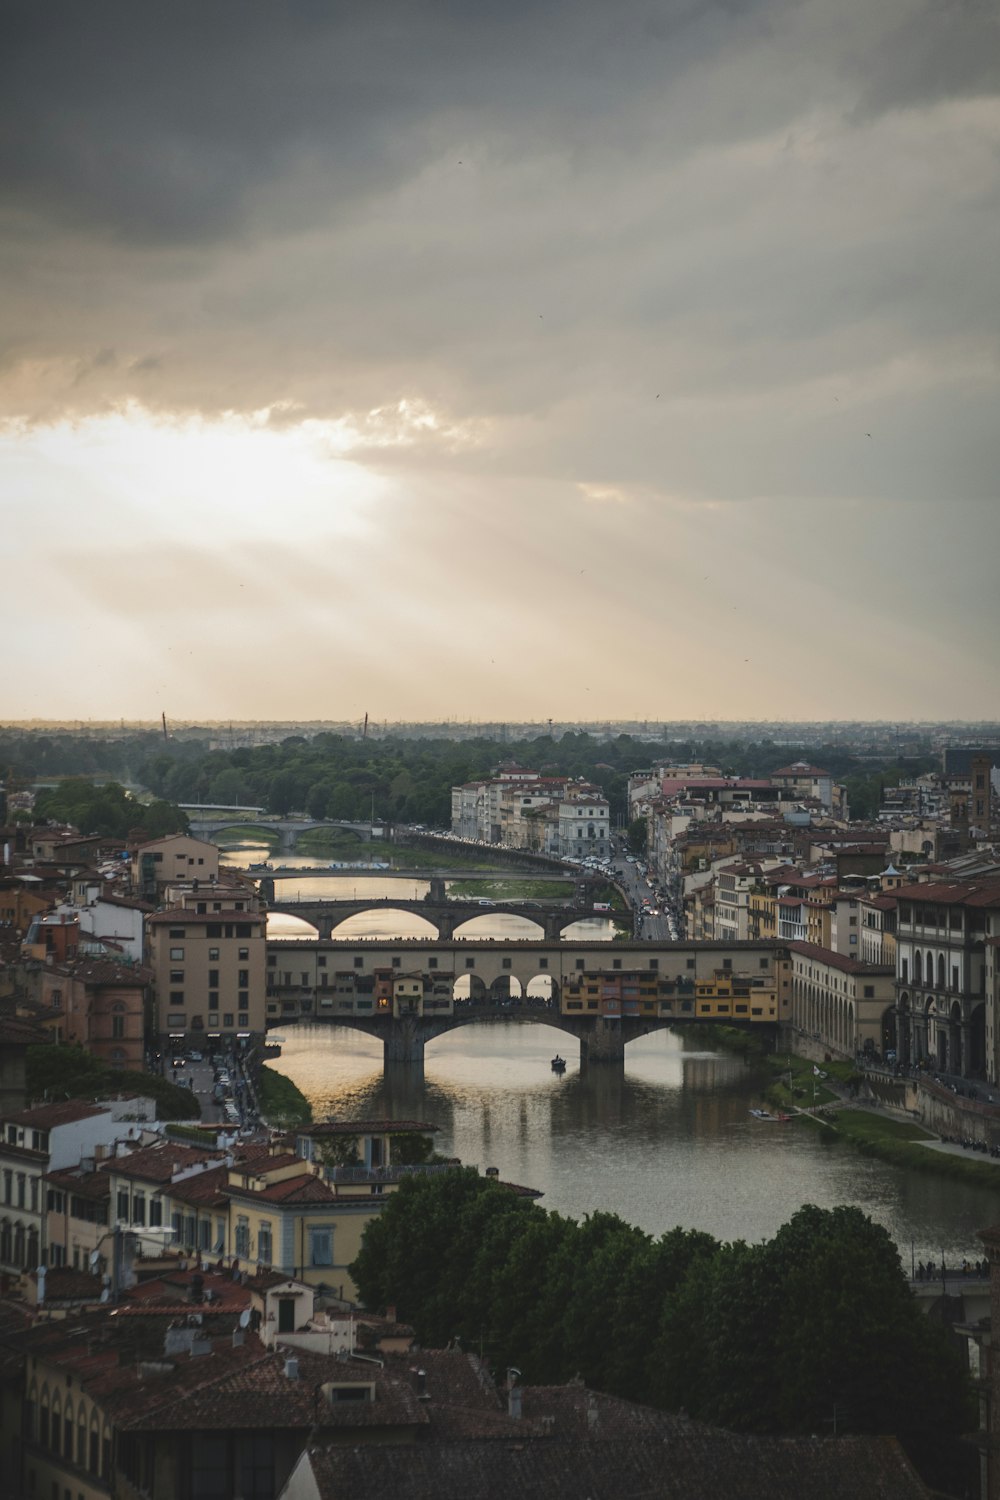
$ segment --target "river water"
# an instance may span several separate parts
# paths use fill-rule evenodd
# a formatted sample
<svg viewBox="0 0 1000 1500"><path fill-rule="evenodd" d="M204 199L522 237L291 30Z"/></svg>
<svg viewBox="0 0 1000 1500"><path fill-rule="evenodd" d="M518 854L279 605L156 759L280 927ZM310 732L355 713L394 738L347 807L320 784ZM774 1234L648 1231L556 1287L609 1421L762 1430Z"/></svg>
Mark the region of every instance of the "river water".
<svg viewBox="0 0 1000 1500"><path fill-rule="evenodd" d="M624 1070L593 1067L581 1073L574 1039L550 1027L505 1020L462 1027L429 1044L423 1067L383 1070L381 1044L359 1033L322 1026L283 1026L282 1057L273 1065L292 1078L311 1102L316 1117L418 1119L438 1125L437 1150L543 1192L542 1205L577 1218L603 1208L657 1236L676 1225L704 1230L723 1240L769 1238L803 1203L856 1205L889 1229L908 1269L911 1260L979 1258L976 1231L1000 1220L1000 1165L996 1191L953 1182L944 1176L907 1172L825 1141L823 1133L807 1125L756 1122L747 1111L761 1101L763 1081L734 1056L699 1050L696 1041L666 1031L628 1044ZM415 919L399 914L389 929L368 918L369 936L407 936L400 925ZM333 895L340 876L303 884L302 896ZM518 918L498 912L479 920L497 924L496 936L510 936ZM553 1075L549 1061L557 1050L567 1059L566 1074ZM358 879L357 895L404 894L393 880L386 891L364 890Z"/></svg>

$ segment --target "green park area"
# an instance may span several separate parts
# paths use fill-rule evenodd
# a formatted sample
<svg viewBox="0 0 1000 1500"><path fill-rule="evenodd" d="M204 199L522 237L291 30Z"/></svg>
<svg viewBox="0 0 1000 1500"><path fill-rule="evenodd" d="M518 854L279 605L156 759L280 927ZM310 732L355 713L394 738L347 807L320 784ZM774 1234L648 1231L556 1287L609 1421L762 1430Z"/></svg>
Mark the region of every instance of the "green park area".
<svg viewBox="0 0 1000 1500"><path fill-rule="evenodd" d="M565 881L512 877L498 877L491 879L472 879L449 882L449 896L471 898L489 898L499 902L516 900L565 901L572 898L574 888Z"/></svg>
<svg viewBox="0 0 1000 1500"><path fill-rule="evenodd" d="M264 1064L260 1069L257 1081L257 1093L262 1117L270 1126L293 1126L312 1122L312 1109L308 1101L291 1079Z"/></svg>

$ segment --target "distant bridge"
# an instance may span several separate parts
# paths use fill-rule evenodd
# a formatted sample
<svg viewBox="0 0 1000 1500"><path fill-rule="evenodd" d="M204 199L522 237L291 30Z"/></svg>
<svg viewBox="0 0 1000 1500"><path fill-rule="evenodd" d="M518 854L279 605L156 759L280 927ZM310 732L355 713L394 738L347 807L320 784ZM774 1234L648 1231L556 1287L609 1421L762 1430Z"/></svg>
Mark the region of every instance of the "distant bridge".
<svg viewBox="0 0 1000 1500"><path fill-rule="evenodd" d="M359 822L341 820L271 817L253 809L230 809L231 816L222 816L218 810L205 817L209 809L197 808L189 818L189 827L192 835L210 840L236 825L243 829L259 830L263 834L279 834L279 849L283 852L294 852L299 835L307 831L320 830L347 832L364 842L388 836L390 830L383 823Z"/></svg>
<svg viewBox="0 0 1000 1500"><path fill-rule="evenodd" d="M572 906L565 903L543 906L539 902L460 900L404 900L388 897L382 899L282 900L268 901L268 912L285 914L301 918L315 927L320 939L330 939L339 927L352 916L373 912L383 915L394 912L420 916L436 929L436 937L444 941L453 938L457 929L469 921L502 913L523 917L538 925L545 939L558 939L565 930L576 922L591 918L605 918L625 924L631 932L633 913L594 908L591 904Z"/></svg>

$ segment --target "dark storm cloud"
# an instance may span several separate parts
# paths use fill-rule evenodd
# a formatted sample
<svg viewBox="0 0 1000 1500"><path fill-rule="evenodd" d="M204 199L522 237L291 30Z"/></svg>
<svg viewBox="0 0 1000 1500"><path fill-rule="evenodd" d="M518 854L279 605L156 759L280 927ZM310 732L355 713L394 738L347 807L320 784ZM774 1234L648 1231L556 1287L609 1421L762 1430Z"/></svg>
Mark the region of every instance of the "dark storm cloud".
<svg viewBox="0 0 1000 1500"><path fill-rule="evenodd" d="M742 4L679 0L609 6L570 0L508 0L504 3L445 3L441 0L277 5L256 0L158 3L33 3L9 5L0 73L0 175L7 203L137 242L198 240L238 232L254 219L255 200L263 187L286 180L304 191L278 194L273 210L298 222L325 221L347 212L352 200L399 181L442 138L475 124L544 150L548 136L592 143L611 131L627 100L662 87L704 57L753 36L784 8L781 0Z"/></svg>
<svg viewBox="0 0 1000 1500"><path fill-rule="evenodd" d="M911 107L947 99L997 94L1000 89L1000 12L994 0L932 0L903 15L855 59L861 81L858 111L860 118L890 109Z"/></svg>

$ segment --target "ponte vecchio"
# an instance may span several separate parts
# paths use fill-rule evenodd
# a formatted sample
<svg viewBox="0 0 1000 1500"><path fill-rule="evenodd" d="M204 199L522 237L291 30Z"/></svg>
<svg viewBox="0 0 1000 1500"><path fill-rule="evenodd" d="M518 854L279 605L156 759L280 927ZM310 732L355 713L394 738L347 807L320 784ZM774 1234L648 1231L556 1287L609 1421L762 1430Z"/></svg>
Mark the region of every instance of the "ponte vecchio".
<svg viewBox="0 0 1000 1500"><path fill-rule="evenodd" d="M621 1063L628 1041L677 1024L713 1022L772 1029L792 1018L791 964L787 948L778 942L706 943L623 941L382 940L268 940L267 1028L310 1021L349 1028L382 1038L385 1062L420 1062L427 1042L457 1027L482 1022L521 1021L545 1024L578 1038L583 1062Z"/></svg>

